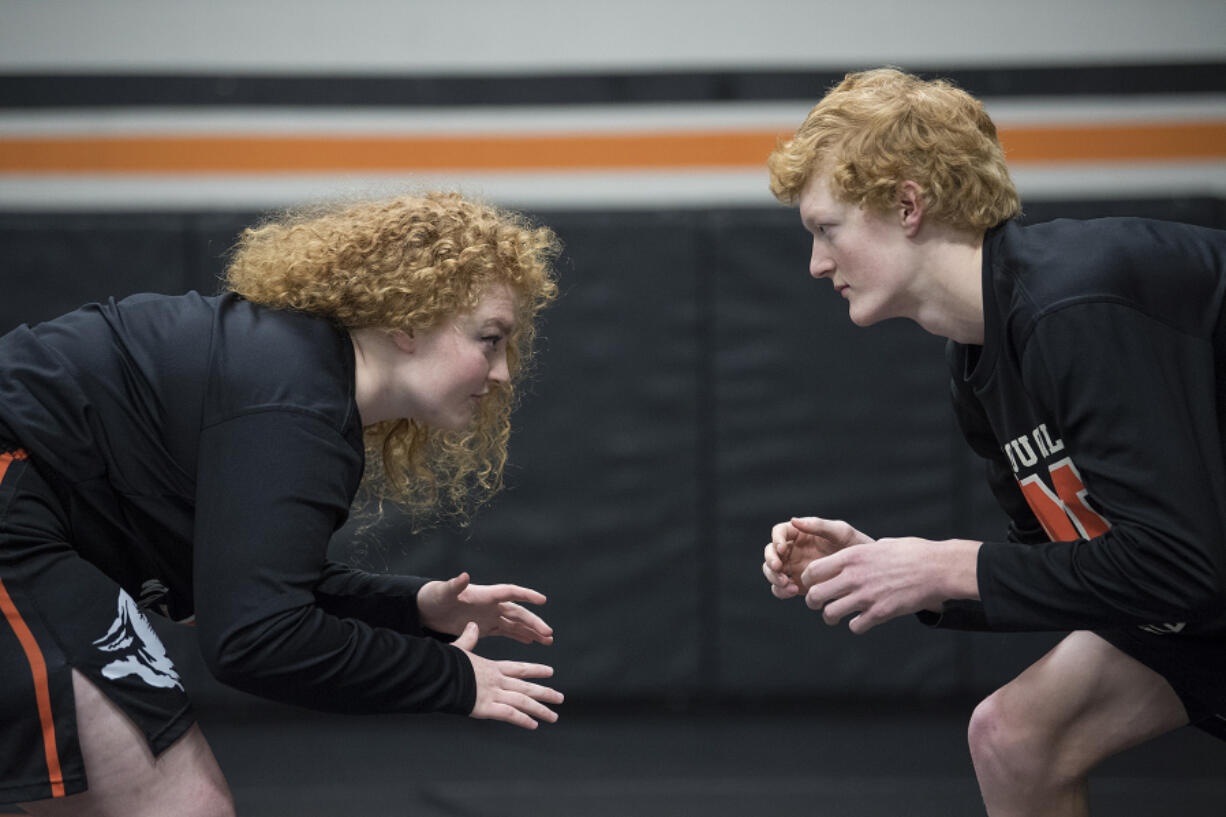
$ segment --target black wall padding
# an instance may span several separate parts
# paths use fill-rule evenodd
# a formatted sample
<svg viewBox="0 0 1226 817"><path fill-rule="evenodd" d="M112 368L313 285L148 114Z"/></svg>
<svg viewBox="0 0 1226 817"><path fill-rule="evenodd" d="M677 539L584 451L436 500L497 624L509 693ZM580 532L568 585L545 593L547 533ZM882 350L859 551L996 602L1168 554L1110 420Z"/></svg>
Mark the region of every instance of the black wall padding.
<svg viewBox="0 0 1226 817"><path fill-rule="evenodd" d="M549 648L482 641L485 655L549 661L571 700L664 698L670 700L961 694L984 692L1017 672L1058 637L1051 634L997 636L931 632L907 617L860 637L827 626L800 602L773 599L759 571L771 524L797 513L843 517L870 534L992 538L1004 525L950 416L941 341L900 320L861 330L850 323L844 301L807 274L809 242L793 211L780 208L673 212L560 212L539 214L564 240L560 299L544 316L536 376L527 384L512 443L508 488L465 529L434 529L414 536L394 512L371 531L350 523L333 547L371 568L445 577L467 568L478 582L512 581L538 588L551 598L543 612L556 629L557 643ZM87 301L139 291L216 291L224 253L252 213L131 215L0 214L0 330L53 316ZM1028 219L1134 213L1226 227L1221 200L1030 204ZM205 695L232 700L206 678L190 648L178 658L188 680Z"/></svg>
<svg viewBox="0 0 1226 817"><path fill-rule="evenodd" d="M114 214L0 214L0 333L23 323L32 323L53 317L89 302L144 291L175 294L193 289L210 294L218 291L223 254L233 243L238 231L252 220L252 215Z"/></svg>
<svg viewBox="0 0 1226 817"><path fill-rule="evenodd" d="M250 74L194 74L100 73L0 74L0 107L14 109L73 107L175 106L179 107L320 106L406 107L566 105L571 104L626 105L671 102L713 102L817 99L845 76L842 70L762 69L737 71L639 71L616 73L542 74L498 72L492 75L354 75L270 76ZM975 68L907 65L901 67L926 78L947 78L977 97L1055 96L1219 93L1226 89L1226 63L1182 60L1174 63L1122 63Z"/></svg>

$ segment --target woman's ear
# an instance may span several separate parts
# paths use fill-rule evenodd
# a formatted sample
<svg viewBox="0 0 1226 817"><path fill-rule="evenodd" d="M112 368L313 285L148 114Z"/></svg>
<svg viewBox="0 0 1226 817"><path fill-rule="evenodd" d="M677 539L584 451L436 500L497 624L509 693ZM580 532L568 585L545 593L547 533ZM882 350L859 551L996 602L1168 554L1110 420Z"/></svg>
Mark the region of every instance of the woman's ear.
<svg viewBox="0 0 1226 817"><path fill-rule="evenodd" d="M388 334L394 344L402 351L408 353L415 352L416 342L415 334L412 329L404 330L399 329L389 330Z"/></svg>
<svg viewBox="0 0 1226 817"><path fill-rule="evenodd" d="M913 181L904 181L899 186L898 211L901 225L907 237L914 237L923 222L924 208L923 192L918 184Z"/></svg>

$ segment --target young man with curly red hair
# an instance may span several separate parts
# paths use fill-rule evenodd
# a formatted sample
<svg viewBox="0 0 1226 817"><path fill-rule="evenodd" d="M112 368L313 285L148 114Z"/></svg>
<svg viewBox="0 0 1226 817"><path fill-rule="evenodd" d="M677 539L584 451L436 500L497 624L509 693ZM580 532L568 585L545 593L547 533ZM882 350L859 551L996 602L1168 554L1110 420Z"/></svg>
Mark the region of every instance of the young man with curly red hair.
<svg viewBox="0 0 1226 817"><path fill-rule="evenodd" d="M1011 519L1007 537L995 542L870 537L842 521L802 516L774 526L762 568L777 598L801 597L832 626L850 616L850 629L859 634L897 616L914 613L931 626L1003 631L1072 631L1052 651L977 707L968 729L973 762L989 814L1059 816L1088 814L1086 775L1106 757L1190 722L1226 737L1226 450L1220 429L1226 428L1226 231L1138 219L1065 220L1027 226L1016 223L1019 203L993 123L979 101L945 81L927 81L890 68L850 74L814 108L792 138L770 156L771 188L781 201L796 205L813 242L809 273L833 283L858 326L901 316L946 339L956 416L971 447L985 459L991 485Z"/></svg>

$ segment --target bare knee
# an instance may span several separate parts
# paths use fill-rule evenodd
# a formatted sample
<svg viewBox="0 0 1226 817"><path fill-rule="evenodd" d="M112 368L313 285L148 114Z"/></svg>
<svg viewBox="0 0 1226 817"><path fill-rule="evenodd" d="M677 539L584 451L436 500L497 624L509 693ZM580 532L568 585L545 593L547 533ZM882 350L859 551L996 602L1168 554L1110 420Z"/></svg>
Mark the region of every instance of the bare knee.
<svg viewBox="0 0 1226 817"><path fill-rule="evenodd" d="M989 780L1000 786L1025 789L1048 786L1080 777L1082 770L1071 768L1060 759L1057 735L1043 727L1043 720L1017 706L1005 688L991 695L975 708L968 727L968 744L977 775L982 782Z"/></svg>
<svg viewBox="0 0 1226 817"><path fill-rule="evenodd" d="M968 727L968 745L977 773L982 777L985 772L995 777L1002 777L1006 769L1013 764L1013 758L1022 754L1014 743L997 698L998 693L980 702L973 711Z"/></svg>

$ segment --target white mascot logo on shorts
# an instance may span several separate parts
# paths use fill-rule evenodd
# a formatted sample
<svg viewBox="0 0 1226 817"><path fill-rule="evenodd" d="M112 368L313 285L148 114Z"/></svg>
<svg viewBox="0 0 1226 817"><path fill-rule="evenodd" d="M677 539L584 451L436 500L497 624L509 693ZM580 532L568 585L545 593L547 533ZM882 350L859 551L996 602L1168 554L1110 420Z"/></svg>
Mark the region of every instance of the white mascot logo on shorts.
<svg viewBox="0 0 1226 817"><path fill-rule="evenodd" d="M168 656L162 643L144 615L129 594L121 589L118 596L117 617L106 634L92 643L105 652L124 652L102 668L103 677L116 679L135 674L151 686L161 688L182 687L178 674Z"/></svg>

